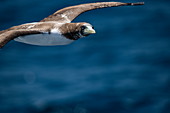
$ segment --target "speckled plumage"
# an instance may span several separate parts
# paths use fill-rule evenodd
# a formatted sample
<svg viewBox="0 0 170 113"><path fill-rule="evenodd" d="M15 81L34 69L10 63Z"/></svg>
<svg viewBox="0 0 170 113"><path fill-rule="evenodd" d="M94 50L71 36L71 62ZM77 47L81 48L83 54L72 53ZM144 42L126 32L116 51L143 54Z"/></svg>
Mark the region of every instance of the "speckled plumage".
<svg viewBox="0 0 170 113"><path fill-rule="evenodd" d="M123 6L130 5L130 6L137 5L141 5L145 4L143 2L137 3L131 3L111 2L97 2L99 3L94 3L84 4L68 7L62 9L49 16L50 17L45 18L39 22L25 24L17 26L12 27L6 30L0 31L0 48L1 48L7 43L11 40L15 39L17 41L29 44L40 45L57 45L68 44L64 42L66 41L71 40L70 42L72 42L80 38L88 35L87 33L83 35L82 34L82 26L86 25L92 27L90 24L86 23L69 23L73 20L79 15L84 12L100 8L113 7L119 6ZM64 41L63 42L59 42L53 43L55 42L48 43L51 41L58 41ZM94 32L94 31L90 31L89 34L95 33ZM26 39L26 38L30 38L31 39ZM34 38L35 36L35 40L33 40ZM47 44L44 42L48 42ZM62 40L59 39L60 37ZM32 38L29 37L32 36ZM54 38L54 39L52 39L50 38ZM62 38L66 38L64 39L62 39ZM55 39L56 38L58 38L58 39ZM45 41L40 41L43 40Z"/></svg>

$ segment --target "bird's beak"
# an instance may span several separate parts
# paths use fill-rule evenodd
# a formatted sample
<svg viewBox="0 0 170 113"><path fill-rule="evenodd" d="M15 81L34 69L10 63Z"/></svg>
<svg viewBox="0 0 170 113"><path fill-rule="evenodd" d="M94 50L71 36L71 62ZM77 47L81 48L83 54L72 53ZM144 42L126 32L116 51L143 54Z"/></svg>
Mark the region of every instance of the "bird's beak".
<svg viewBox="0 0 170 113"><path fill-rule="evenodd" d="M97 32L93 29L90 29L89 32L91 34L95 34Z"/></svg>
<svg viewBox="0 0 170 113"><path fill-rule="evenodd" d="M84 32L86 34L95 34L97 32L93 29L85 29Z"/></svg>

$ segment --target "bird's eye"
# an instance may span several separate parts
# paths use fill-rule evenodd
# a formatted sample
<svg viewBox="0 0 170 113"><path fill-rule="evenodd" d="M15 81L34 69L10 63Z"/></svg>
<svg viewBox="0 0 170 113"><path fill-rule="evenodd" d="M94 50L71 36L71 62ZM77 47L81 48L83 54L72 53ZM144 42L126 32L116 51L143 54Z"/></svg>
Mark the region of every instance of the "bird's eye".
<svg viewBox="0 0 170 113"><path fill-rule="evenodd" d="M93 25L92 28L93 29L94 29Z"/></svg>
<svg viewBox="0 0 170 113"><path fill-rule="evenodd" d="M87 26L81 26L81 28L83 31L86 27Z"/></svg>

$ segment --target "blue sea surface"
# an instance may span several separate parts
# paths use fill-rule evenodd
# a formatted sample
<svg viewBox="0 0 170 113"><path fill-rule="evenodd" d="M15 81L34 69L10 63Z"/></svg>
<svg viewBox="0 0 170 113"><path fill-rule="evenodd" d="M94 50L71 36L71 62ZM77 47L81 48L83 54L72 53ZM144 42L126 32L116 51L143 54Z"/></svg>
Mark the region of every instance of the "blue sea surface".
<svg viewBox="0 0 170 113"><path fill-rule="evenodd" d="M169 5L170 1L166 0L127 0L116 0L119 2L145 2L145 6L141 6L129 7L131 6L109 8L96 10L84 13L74 20L74 22L90 22L95 28L97 33L93 35L81 39L69 45L65 46L42 47L24 44L13 41L9 42L3 49L0 49L0 113L86 113L170 113L170 9ZM0 30L3 30L13 26L25 23L34 22L38 21L60 9L68 6L92 2L107 1L112 1L110 0L37 0L0 0Z"/></svg>

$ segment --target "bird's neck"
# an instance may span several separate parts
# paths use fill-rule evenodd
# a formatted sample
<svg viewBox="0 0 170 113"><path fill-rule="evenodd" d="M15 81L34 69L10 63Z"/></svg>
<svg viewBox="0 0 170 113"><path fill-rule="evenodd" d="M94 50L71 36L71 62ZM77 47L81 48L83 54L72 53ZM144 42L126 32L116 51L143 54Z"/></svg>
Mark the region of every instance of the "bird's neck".
<svg viewBox="0 0 170 113"><path fill-rule="evenodd" d="M60 28L61 33L67 38L72 40L76 40L82 37L84 36L82 36L80 31L81 31L80 25L77 23L65 23L67 24L63 24Z"/></svg>

